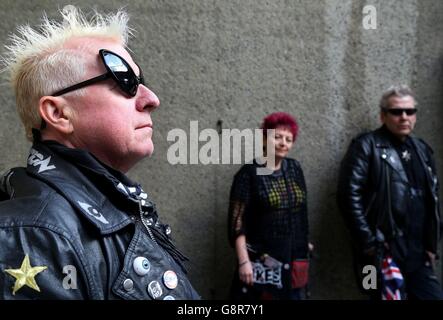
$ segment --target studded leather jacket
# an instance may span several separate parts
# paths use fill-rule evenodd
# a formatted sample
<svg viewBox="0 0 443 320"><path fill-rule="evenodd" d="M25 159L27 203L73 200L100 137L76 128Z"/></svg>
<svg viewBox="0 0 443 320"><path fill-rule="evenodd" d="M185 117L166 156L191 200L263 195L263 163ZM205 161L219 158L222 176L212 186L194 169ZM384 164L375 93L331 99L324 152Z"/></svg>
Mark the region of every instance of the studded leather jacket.
<svg viewBox="0 0 443 320"><path fill-rule="evenodd" d="M168 234L169 229L158 222L155 207L148 197L135 202L122 192L120 182L132 184L123 174L118 175L85 151L66 148L56 143L36 142L31 149L27 168L15 168L6 173L1 180L0 191L0 299L199 299L188 278L182 264L184 258L174 246Z"/></svg>
<svg viewBox="0 0 443 320"><path fill-rule="evenodd" d="M357 241L356 246L361 251L376 246L377 242L389 241L402 236L407 224L408 201L411 197L411 190L406 173L403 167L399 156L388 138L387 130L384 126L374 131L362 135L353 140L342 162L337 195L339 207L344 215L354 236ZM426 213L425 234L424 245L426 250L436 253L440 234L440 213L438 197L439 186L434 163L432 149L420 139L411 136L411 140L426 174L426 192L429 196L428 212Z"/></svg>

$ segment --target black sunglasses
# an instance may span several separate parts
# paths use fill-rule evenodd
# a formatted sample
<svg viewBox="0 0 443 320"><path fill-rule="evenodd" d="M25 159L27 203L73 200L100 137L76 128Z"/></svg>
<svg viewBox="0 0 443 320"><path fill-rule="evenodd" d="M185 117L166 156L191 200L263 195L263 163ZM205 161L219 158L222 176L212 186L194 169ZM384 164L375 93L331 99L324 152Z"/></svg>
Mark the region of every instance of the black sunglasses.
<svg viewBox="0 0 443 320"><path fill-rule="evenodd" d="M405 111L406 115L411 116L417 113L418 110L415 108L383 108L384 113L388 113L394 116L402 116Z"/></svg>
<svg viewBox="0 0 443 320"><path fill-rule="evenodd" d="M145 83L141 69L139 66L140 76L137 76L127 61L126 61L117 54L105 49L100 49L99 54L106 68L107 72L99 76L92 78L56 92L51 96L59 96L72 91L91 85L98 82L106 80L109 78L113 79L121 89L121 90L133 98L136 94L140 84L144 85Z"/></svg>

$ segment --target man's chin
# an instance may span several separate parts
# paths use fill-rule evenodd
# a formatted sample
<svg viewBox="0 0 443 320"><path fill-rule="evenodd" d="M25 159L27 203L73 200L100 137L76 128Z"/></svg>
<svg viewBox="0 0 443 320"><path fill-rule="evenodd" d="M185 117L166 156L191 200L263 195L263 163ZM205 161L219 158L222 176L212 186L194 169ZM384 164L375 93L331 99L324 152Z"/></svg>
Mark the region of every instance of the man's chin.
<svg viewBox="0 0 443 320"><path fill-rule="evenodd" d="M288 153L289 152L276 152L275 157L280 159L280 160L287 157Z"/></svg>
<svg viewBox="0 0 443 320"><path fill-rule="evenodd" d="M408 136L411 132L411 130L409 129L403 129L398 131L398 135L404 136Z"/></svg>
<svg viewBox="0 0 443 320"><path fill-rule="evenodd" d="M154 147L152 146L150 149L146 150L144 157L151 157L154 151Z"/></svg>
<svg viewBox="0 0 443 320"><path fill-rule="evenodd" d="M147 145L146 145L140 148L137 153L139 158L141 158L141 159L150 157L153 154L154 150L154 146L151 144Z"/></svg>

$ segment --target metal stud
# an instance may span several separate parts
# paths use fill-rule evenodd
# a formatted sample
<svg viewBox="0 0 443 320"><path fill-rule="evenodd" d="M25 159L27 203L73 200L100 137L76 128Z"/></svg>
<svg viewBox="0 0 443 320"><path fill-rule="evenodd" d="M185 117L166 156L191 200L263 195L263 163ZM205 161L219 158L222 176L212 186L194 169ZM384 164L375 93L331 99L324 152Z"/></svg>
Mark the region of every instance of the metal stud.
<svg viewBox="0 0 443 320"><path fill-rule="evenodd" d="M131 279L128 278L124 280L123 284L123 288L127 291L131 291L133 288L134 283L133 282Z"/></svg>

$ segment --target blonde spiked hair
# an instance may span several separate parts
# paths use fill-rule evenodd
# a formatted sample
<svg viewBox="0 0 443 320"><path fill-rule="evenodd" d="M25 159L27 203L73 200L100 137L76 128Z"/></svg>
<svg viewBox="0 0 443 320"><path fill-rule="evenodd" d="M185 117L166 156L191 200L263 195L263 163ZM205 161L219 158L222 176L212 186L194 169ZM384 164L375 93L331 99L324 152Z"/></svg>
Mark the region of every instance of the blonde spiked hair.
<svg viewBox="0 0 443 320"><path fill-rule="evenodd" d="M40 98L53 93L63 88L84 80L85 68L85 62L81 53L77 50L67 49L63 47L69 39L81 37L94 37L114 40L126 46L132 31L127 24L129 19L127 13L121 9L116 14L102 15L95 11L89 19L76 7L69 5L60 11L64 22L51 21L44 13L41 26L37 30L27 25L19 26L16 33L10 36L11 44L5 46L6 51L2 59L4 70L9 73L9 79L15 94L18 113L24 125L28 140L32 141L32 128L40 128L42 120L39 114L38 106ZM69 94L80 95L83 91L79 90Z"/></svg>

